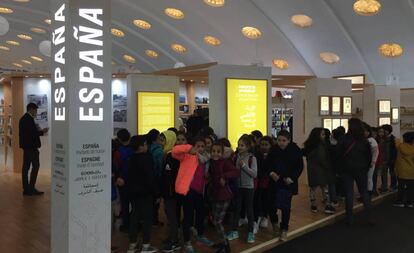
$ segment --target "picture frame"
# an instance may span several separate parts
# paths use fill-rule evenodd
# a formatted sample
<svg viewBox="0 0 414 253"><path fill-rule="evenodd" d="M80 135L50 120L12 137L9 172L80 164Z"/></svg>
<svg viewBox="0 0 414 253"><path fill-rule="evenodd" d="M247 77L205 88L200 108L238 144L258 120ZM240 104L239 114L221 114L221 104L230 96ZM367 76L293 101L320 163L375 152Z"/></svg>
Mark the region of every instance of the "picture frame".
<svg viewBox="0 0 414 253"><path fill-rule="evenodd" d="M339 118L335 119L332 119L332 129L331 131L339 127L340 125L341 127L341 119Z"/></svg>
<svg viewBox="0 0 414 253"><path fill-rule="evenodd" d="M327 129L331 131L332 131L332 119L330 118L324 118L326 119L322 119L322 124L323 128Z"/></svg>
<svg viewBox="0 0 414 253"><path fill-rule="evenodd" d="M390 115L391 113L391 100L387 99L381 99L383 100L378 100L378 114L381 115Z"/></svg>
<svg viewBox="0 0 414 253"><path fill-rule="evenodd" d="M342 105L341 100L342 100L341 97L332 97L331 100L331 115L336 116L337 116L341 115L342 111L341 106L342 108L341 103Z"/></svg>
<svg viewBox="0 0 414 253"><path fill-rule="evenodd" d="M328 96L320 96L319 99L319 114L322 116L326 116L330 115L330 107L331 109L330 102L330 97Z"/></svg>
<svg viewBox="0 0 414 253"><path fill-rule="evenodd" d="M391 123L394 124L398 124L400 121L400 109L397 107L393 107L391 110Z"/></svg>
<svg viewBox="0 0 414 253"><path fill-rule="evenodd" d="M348 124L349 119L343 118L341 120L341 126L345 128L346 131L348 131L348 127L349 129Z"/></svg>
<svg viewBox="0 0 414 253"><path fill-rule="evenodd" d="M378 126L389 125L391 124L391 117L379 117L378 120Z"/></svg>
<svg viewBox="0 0 414 253"><path fill-rule="evenodd" d="M342 97L343 102L342 103L342 115L343 115L347 116L352 115L352 97Z"/></svg>

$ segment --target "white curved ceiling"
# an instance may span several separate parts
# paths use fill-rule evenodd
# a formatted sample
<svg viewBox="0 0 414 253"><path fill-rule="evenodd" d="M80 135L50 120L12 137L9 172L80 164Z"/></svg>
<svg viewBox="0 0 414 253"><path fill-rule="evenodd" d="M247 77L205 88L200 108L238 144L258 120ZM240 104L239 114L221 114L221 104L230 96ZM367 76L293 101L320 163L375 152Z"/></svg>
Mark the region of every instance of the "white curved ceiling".
<svg viewBox="0 0 414 253"><path fill-rule="evenodd" d="M387 77L393 73L399 76L401 87L414 87L414 17L414 0L379 0L382 5L381 13L368 17L355 14L352 7L354 0L227 0L224 7L214 8L207 5L201 0L112 0L112 26L125 32L125 37L121 38L113 37L113 59L117 64L114 70L150 72L163 69L171 68L178 62L190 65L216 61L220 63L245 65L260 62L270 67L274 57L288 60L289 67L286 71L273 67L273 73L279 75L315 75L321 77L329 77L341 75L366 74L370 83L385 83ZM24 69L37 72L48 71L49 58L41 55L38 48L40 42L49 38L49 34L41 35L29 31L31 27L49 28L43 20L49 17L49 0L32 0L28 3L20 3L9 0L1 0L0 7L8 7L15 11L11 14L0 14L10 22L10 31L5 35L0 37L0 45L11 47L10 51L0 50L0 67L15 68L11 63L27 59L33 62L32 66L24 64ZM381 57L378 52L378 47L387 41L401 44L405 51L401 57L393 59ZM313 18L313 25L309 28L304 29L293 25L290 20L291 16L297 14L305 14ZM242 35L241 28L245 26L253 26L261 29L262 37L256 41L247 39ZM338 64L327 64L321 61L319 54L326 51L336 53L341 59ZM172 19L163 13L166 7L178 8L184 12L185 18L181 20ZM202 40L207 34L221 39L221 45L217 47L206 45ZM152 27L148 30L139 29L131 23L135 19L142 19L151 23ZM183 54L175 53L170 47L172 43L179 43L187 48L187 52ZM137 60L135 64L126 63L121 57L125 54L133 55ZM33 41L23 41L15 36L21 33L33 35ZM155 59L148 57L144 51L148 49L154 50L160 55ZM46 59L45 63L37 63L29 59L32 54ZM4 44L8 40L15 40L22 43L19 47Z"/></svg>

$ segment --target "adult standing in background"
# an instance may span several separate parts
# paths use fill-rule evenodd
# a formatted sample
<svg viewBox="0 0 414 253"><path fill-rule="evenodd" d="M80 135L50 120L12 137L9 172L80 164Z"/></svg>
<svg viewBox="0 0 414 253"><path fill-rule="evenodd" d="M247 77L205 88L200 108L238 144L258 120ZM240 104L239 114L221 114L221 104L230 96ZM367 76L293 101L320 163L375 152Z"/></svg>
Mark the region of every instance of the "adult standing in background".
<svg viewBox="0 0 414 253"><path fill-rule="evenodd" d="M41 146L40 136L42 136L48 132L48 128L38 129L34 119L37 115L37 111L38 107L35 103L30 103L26 107L27 111L22 117L19 122L19 140L20 148L23 149L23 160L22 175L23 191L23 195L29 196L36 195L41 195L44 193L37 190L35 186L40 165L39 158L39 149ZM30 166L32 166L30 177L30 182L28 178L28 173L30 169Z"/></svg>

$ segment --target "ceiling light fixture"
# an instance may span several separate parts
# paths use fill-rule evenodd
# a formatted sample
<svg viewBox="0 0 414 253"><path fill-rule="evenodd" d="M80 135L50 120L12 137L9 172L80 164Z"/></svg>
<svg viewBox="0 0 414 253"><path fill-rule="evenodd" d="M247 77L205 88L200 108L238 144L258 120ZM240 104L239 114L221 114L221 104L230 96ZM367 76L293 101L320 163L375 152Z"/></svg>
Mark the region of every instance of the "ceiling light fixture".
<svg viewBox="0 0 414 253"><path fill-rule="evenodd" d="M14 12L12 9L4 7L0 7L0 13L5 14L10 14Z"/></svg>
<svg viewBox="0 0 414 253"><path fill-rule="evenodd" d="M16 41L9 40L5 42L7 43L7 44L15 46L19 46L20 44L20 43Z"/></svg>
<svg viewBox="0 0 414 253"><path fill-rule="evenodd" d="M171 45L172 50L173 50L178 53L184 53L188 50L185 47L179 44L175 44L177 43Z"/></svg>
<svg viewBox="0 0 414 253"><path fill-rule="evenodd" d="M323 52L321 53L320 54L320 59L324 62L328 64L335 64L339 62L340 61L340 57L336 54L331 52Z"/></svg>
<svg viewBox="0 0 414 253"><path fill-rule="evenodd" d="M275 67L279 69L284 70L288 69L289 65L287 61L282 59L273 59L273 61L272 62Z"/></svg>
<svg viewBox="0 0 414 253"><path fill-rule="evenodd" d="M204 0L204 2L208 5L212 7L223 7L225 4L225 0Z"/></svg>
<svg viewBox="0 0 414 253"><path fill-rule="evenodd" d="M116 36L117 37L124 37L125 35L125 33L121 30L114 28L112 28L111 31L112 35Z"/></svg>
<svg viewBox="0 0 414 253"><path fill-rule="evenodd" d="M21 68L24 66L18 63L13 63L11 64L17 67Z"/></svg>
<svg viewBox="0 0 414 253"><path fill-rule="evenodd" d="M43 62L43 59L39 57L35 56L31 56L31 60L32 59L39 62Z"/></svg>
<svg viewBox="0 0 414 253"><path fill-rule="evenodd" d="M20 60L24 63L27 64L32 65L32 63L30 61L26 60Z"/></svg>
<svg viewBox="0 0 414 253"><path fill-rule="evenodd" d="M158 57L158 53L156 51L152 50L146 50L145 52L147 56L149 56L151 58L156 58Z"/></svg>
<svg viewBox="0 0 414 253"><path fill-rule="evenodd" d="M24 34L20 34L16 36L19 38L25 40L32 40L32 37L28 35Z"/></svg>
<svg viewBox="0 0 414 253"><path fill-rule="evenodd" d="M376 0L359 0L354 3L353 8L356 13L363 16L372 16L377 14L381 9L381 4Z"/></svg>
<svg viewBox="0 0 414 253"><path fill-rule="evenodd" d="M257 39L261 38L262 34L260 30L254 27L247 26L242 28L242 32L244 36L250 39Z"/></svg>
<svg viewBox="0 0 414 253"><path fill-rule="evenodd" d="M129 55L126 55L126 53L123 57L124 60L130 63L136 63L136 59L133 57Z"/></svg>
<svg viewBox="0 0 414 253"><path fill-rule="evenodd" d="M393 58L401 56L403 54L404 50L399 44L395 43L385 43L387 44L383 44L378 48L379 52L382 56L389 57Z"/></svg>
<svg viewBox="0 0 414 253"><path fill-rule="evenodd" d="M299 14L291 17L291 22L295 25L299 27L304 28L310 27L313 23L313 19L308 16L303 14Z"/></svg>
<svg viewBox="0 0 414 253"><path fill-rule="evenodd" d="M184 14L181 10L173 8L166 8L165 10L165 14L170 17L174 19L184 19Z"/></svg>
<svg viewBox="0 0 414 253"><path fill-rule="evenodd" d="M51 19L45 19L44 21L45 23L50 25L51 23Z"/></svg>
<svg viewBox="0 0 414 253"><path fill-rule="evenodd" d="M221 43L221 41L215 37L211 36L207 35L209 36L205 36L204 38L204 42L209 45L214 46L219 46Z"/></svg>
<svg viewBox="0 0 414 253"><path fill-rule="evenodd" d="M15 2L25 3L30 2L30 0L12 0Z"/></svg>
<svg viewBox="0 0 414 253"><path fill-rule="evenodd" d="M151 24L148 22L144 20L136 19L138 20L134 20L133 23L136 26L142 29L147 30L151 28Z"/></svg>
<svg viewBox="0 0 414 253"><path fill-rule="evenodd" d="M9 51L10 51L10 48L5 46L0 45L0 50Z"/></svg>
<svg viewBox="0 0 414 253"><path fill-rule="evenodd" d="M46 34L47 33L46 30L40 28L34 27L35 28L31 28L31 31L35 33L42 34Z"/></svg>

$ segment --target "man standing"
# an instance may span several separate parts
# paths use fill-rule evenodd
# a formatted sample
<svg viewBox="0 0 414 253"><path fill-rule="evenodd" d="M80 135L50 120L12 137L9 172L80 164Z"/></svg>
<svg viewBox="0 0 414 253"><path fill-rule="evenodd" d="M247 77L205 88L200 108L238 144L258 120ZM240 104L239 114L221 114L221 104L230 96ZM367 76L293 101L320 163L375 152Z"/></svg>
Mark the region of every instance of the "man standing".
<svg viewBox="0 0 414 253"><path fill-rule="evenodd" d="M41 146L40 136L42 136L48 132L48 128L39 129L35 122L34 118L37 116L37 112L38 106L34 103L29 103L26 108L28 112L19 120L19 140L20 148L23 149L23 164L22 171L23 195L28 196L37 195L41 195L44 193L39 191L35 188L35 185L40 165L39 160L39 149ZM31 164L32 168L30 176L30 183L28 179L28 174Z"/></svg>

